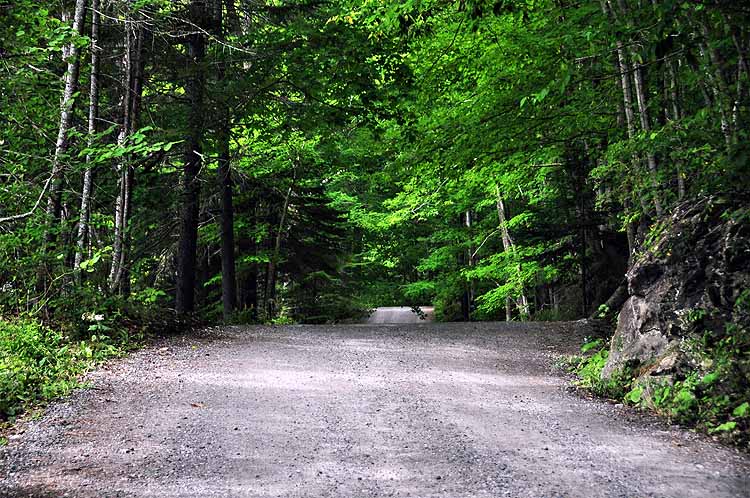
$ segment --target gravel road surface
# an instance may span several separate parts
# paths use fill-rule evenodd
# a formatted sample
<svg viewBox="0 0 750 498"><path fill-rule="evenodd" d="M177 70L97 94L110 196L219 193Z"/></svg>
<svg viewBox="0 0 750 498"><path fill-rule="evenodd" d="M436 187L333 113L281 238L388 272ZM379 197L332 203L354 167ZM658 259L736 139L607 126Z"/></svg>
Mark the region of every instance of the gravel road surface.
<svg viewBox="0 0 750 498"><path fill-rule="evenodd" d="M737 452L622 407L582 397L566 388L566 379L554 374L550 365L556 354L575 351L582 332L572 324L421 324L397 325L303 326L225 328L169 339L90 374L91 387L49 407L40 418L25 422L0 453L0 496L101 498L112 497L468 497L750 497L750 460Z"/></svg>

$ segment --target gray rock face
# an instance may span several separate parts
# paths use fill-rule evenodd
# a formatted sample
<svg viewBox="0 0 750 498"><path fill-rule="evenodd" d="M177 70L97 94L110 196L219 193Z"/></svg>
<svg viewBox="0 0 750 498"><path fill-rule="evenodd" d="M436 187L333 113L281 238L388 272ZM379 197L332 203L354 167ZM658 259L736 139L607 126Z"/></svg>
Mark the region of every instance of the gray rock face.
<svg viewBox="0 0 750 498"><path fill-rule="evenodd" d="M690 368L691 357L686 350L686 340L700 337L703 333L721 333L727 322L731 321L734 304L740 294L750 287L750 210L742 200L711 197L678 205L671 216L655 229L656 235L646 242L646 249L633 264L627 273L629 297L620 311L616 332L612 339L609 359L602 373L603 378L610 378L615 371L635 367L637 375L678 375L683 368Z"/></svg>

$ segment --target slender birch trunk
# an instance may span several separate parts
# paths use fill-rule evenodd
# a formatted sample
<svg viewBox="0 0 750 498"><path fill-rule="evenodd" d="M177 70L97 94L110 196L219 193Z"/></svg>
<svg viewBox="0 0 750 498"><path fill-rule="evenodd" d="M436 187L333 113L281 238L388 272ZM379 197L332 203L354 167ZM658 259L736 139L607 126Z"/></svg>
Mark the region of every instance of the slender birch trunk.
<svg viewBox="0 0 750 498"><path fill-rule="evenodd" d="M632 139L635 135L635 117L633 107L632 88L630 78L630 68L625 53L624 44L619 39L616 43L619 66L620 66L620 79L623 96L623 101L626 125L628 138Z"/></svg>
<svg viewBox="0 0 750 498"><path fill-rule="evenodd" d="M128 163L125 175L125 195L123 209L123 243L120 255L119 274L115 284L123 295L127 295L130 290L130 254L132 238L131 233L128 228L133 210L133 195L135 187L135 167ZM129 113L130 118L129 127L129 134L134 133L140 125L141 104L143 91L144 69L145 63L144 46L146 33L142 23L139 23L136 31L135 54L133 65L132 94L130 101L131 107Z"/></svg>
<svg viewBox="0 0 750 498"><path fill-rule="evenodd" d="M63 55L67 63L64 88L60 109L60 118L53 159L47 206L47 225L44 239L49 251L55 239L53 226L60 220L61 206L61 196L62 178L65 167L63 157L69 148L68 134L72 125L80 67L80 49L74 41L63 49ZM73 30L78 36L82 35L85 21L86 0L77 0L73 17Z"/></svg>
<svg viewBox="0 0 750 498"><path fill-rule="evenodd" d="M726 102L727 89L717 61L718 57L715 50L708 48L704 43L699 44L701 53L708 61L710 68L707 74L707 79L711 94L713 94L713 103L719 112L720 126L721 132L727 146L731 145L733 140L729 112Z"/></svg>
<svg viewBox="0 0 750 498"><path fill-rule="evenodd" d="M110 269L109 280L110 291L114 290L119 279L124 233L124 212L126 181L126 173L127 161L123 157L117 162L118 182L118 194L115 201L114 231L113 236L112 264ZM130 24L132 20L129 16L125 22L125 42L122 73L125 78L121 99L122 121L117 141L119 147L123 147L130 132L130 112L131 106L130 101L132 97L131 89L132 85L132 33Z"/></svg>
<svg viewBox="0 0 750 498"><path fill-rule="evenodd" d="M499 188L496 184L496 195L497 199L496 204L504 251L514 253L515 251L515 246L509 230L507 226L507 221L506 208ZM517 304L522 317L528 316L529 312L528 299L522 287ZM511 321L512 316L510 296L506 300L506 321ZM517 268L518 273L521 273L520 263Z"/></svg>
<svg viewBox="0 0 750 498"><path fill-rule="evenodd" d="M707 61L709 68L707 75L708 82L714 97L715 103L719 111L721 132L724 137L727 146L730 146L735 140L734 132L731 121L731 97L728 85L724 77L723 71L725 62L722 56L715 46L711 44L711 34L708 23L705 19L700 19L698 22L704 40L698 45L703 56Z"/></svg>
<svg viewBox="0 0 750 498"><path fill-rule="evenodd" d="M88 136L88 145L90 149L94 146L99 110L99 49L98 45L99 19L99 0L92 0L91 5L91 67L89 97ZM92 194L93 172L91 164L93 159L87 154L86 161L89 166L85 169L82 191L77 240L77 245L74 262L74 268L77 282L80 283L80 268L86 247L87 235L89 231L90 211L90 203Z"/></svg>
<svg viewBox="0 0 750 498"><path fill-rule="evenodd" d="M746 47L742 44L744 28L736 26L730 16L724 15L725 25L730 26L731 35L733 44L737 53L736 85L733 105L732 110L732 125L735 130L740 130L742 125L740 113L746 90L745 86L746 80L750 75L750 69L748 66Z"/></svg>
<svg viewBox="0 0 750 498"><path fill-rule="evenodd" d="M144 28L140 23L134 26L134 19L129 19L126 23L126 43L123 70L126 82L121 103L123 118L118 140L119 146L125 146L129 137L137 129L140 110L143 82L144 58L143 50L144 46ZM115 220L112 264L109 277L109 285L111 293L117 290L126 291L127 286L123 286L123 282L129 278L128 263L130 239L128 232L128 226L131 214L135 172L126 155L122 157L117 166L119 174L119 189L115 207Z"/></svg>
<svg viewBox="0 0 750 498"><path fill-rule="evenodd" d="M296 176L291 186L287 189L275 238L273 251L268 263L265 295L266 299L266 308L267 318L272 318L276 310L276 292L277 268L280 252L284 228L286 223L286 219Z"/></svg>

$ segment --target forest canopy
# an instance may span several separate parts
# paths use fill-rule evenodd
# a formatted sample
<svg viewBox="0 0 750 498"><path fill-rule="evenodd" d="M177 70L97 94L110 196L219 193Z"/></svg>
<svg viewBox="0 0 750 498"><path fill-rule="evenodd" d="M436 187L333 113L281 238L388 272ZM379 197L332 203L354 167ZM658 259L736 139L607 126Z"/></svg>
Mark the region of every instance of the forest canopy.
<svg viewBox="0 0 750 498"><path fill-rule="evenodd" d="M0 310L7 317L30 314L73 334L90 335L102 316L105 328L151 318L163 308L211 322L341 321L377 305L435 303L438 319L574 319L607 310L608 299L619 291L628 264L675 206L701 196L748 191L749 7L735 1L426 1L66 0L47 2L0 2Z"/></svg>

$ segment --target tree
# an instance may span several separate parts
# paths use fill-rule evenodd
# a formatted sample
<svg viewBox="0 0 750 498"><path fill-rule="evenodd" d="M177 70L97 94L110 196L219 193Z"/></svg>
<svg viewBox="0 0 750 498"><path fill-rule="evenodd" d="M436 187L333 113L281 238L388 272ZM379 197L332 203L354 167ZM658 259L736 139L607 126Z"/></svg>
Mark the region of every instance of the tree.
<svg viewBox="0 0 750 498"><path fill-rule="evenodd" d="M195 282L200 196L200 187L198 176L202 163L202 152L205 73L206 39L205 31L210 27L210 16L213 12L205 0L192 0L189 6L187 33L185 40L187 51L187 60L191 67L185 88L188 103L187 132L182 181L182 202L181 223L178 254L176 308L179 313L186 313L194 311L195 303Z"/></svg>
<svg viewBox="0 0 750 498"><path fill-rule="evenodd" d="M50 246L55 242L55 224L59 222L61 214L61 199L62 175L65 168L65 155L69 146L69 131L71 130L79 80L81 41L75 38L63 49L63 54L66 61L67 67L64 79L64 88L61 100L59 125L52 163L52 169L50 177L47 210L48 225L46 230L45 241ZM72 29L73 33L79 36L83 34L87 2L83 0L76 0L73 16ZM40 279L45 279L48 270L43 267L40 271ZM53 249L48 246L48 251Z"/></svg>

